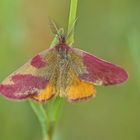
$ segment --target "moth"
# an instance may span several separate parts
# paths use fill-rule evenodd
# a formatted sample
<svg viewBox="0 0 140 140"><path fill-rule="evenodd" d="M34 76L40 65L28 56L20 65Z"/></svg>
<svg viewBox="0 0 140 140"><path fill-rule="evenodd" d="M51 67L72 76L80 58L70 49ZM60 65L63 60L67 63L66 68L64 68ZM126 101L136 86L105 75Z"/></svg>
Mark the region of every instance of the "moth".
<svg viewBox="0 0 140 140"><path fill-rule="evenodd" d="M66 42L66 37L63 35L58 35L59 39L59 43L48 49L38 54L27 62L27 63L20 68L5 79L0 85L0 94L6 98L15 100L32 99L41 102L46 102L52 98L58 96L65 97L71 102L84 100L96 96L96 91L95 86L100 85L108 86L109 85L114 85L119 84L125 82L128 78L128 74L124 69L119 66L110 63L104 60L100 59L93 55L87 52L83 51L79 49L70 47Z"/></svg>

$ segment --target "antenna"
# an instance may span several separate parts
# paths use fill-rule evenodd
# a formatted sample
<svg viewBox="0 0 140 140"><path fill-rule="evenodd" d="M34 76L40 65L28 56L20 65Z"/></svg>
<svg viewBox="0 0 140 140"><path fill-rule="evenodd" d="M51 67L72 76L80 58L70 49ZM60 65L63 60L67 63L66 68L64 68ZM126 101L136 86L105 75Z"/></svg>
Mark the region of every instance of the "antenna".
<svg viewBox="0 0 140 140"><path fill-rule="evenodd" d="M51 18L49 18L49 22L52 33L54 33L56 35L57 33L57 36L59 32L59 28L55 21Z"/></svg>

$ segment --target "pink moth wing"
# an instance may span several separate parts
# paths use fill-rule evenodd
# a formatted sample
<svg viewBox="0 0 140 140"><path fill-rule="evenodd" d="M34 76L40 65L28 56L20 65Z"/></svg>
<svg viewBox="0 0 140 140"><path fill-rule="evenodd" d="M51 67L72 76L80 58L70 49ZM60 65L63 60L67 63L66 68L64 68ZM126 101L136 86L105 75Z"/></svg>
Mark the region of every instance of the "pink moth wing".
<svg viewBox="0 0 140 140"><path fill-rule="evenodd" d="M53 49L49 49L40 53L30 60L24 65L20 68L5 79L0 85L0 94L4 96L9 99L21 100L39 93L43 90L45 89L49 82L45 73L47 67L47 63L45 59L50 53Z"/></svg>
<svg viewBox="0 0 140 140"><path fill-rule="evenodd" d="M74 48L73 51L79 55L82 59L82 60L87 72L83 74L79 75L80 79L87 82L90 82L96 85L103 85L107 86L108 85L112 85L119 84L124 82L128 79L128 75L126 71L122 68L119 66L113 64L104 60L100 59L95 56L88 53L84 51L77 49Z"/></svg>

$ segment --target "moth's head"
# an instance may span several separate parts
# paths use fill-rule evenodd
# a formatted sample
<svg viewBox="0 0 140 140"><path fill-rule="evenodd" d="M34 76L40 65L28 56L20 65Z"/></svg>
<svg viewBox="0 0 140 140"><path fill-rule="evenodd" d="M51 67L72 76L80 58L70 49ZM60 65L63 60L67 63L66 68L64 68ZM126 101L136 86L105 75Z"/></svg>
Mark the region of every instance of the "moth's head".
<svg viewBox="0 0 140 140"><path fill-rule="evenodd" d="M57 34L59 42L58 43L55 47L55 48L58 53L59 56L60 54L60 58L64 59L65 57L66 59L66 56L70 48L69 47L66 42L66 40L65 35L59 34L58 36Z"/></svg>
<svg viewBox="0 0 140 140"><path fill-rule="evenodd" d="M62 38L62 40L60 40L60 42L55 46L55 48L58 53L66 53L67 54L70 48L67 44L65 44L65 38ZM64 39L64 40L63 40Z"/></svg>
<svg viewBox="0 0 140 140"><path fill-rule="evenodd" d="M66 43L66 39L64 35L60 35L62 36L59 36L59 44L65 44Z"/></svg>

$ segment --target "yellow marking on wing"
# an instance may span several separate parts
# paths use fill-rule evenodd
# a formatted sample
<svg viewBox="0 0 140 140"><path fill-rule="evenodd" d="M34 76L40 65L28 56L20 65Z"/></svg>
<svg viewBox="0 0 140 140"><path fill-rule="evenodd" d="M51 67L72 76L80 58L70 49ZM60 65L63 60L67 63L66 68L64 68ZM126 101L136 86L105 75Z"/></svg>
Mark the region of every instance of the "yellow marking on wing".
<svg viewBox="0 0 140 140"><path fill-rule="evenodd" d="M42 101L46 101L50 99L54 96L55 92L55 90L54 86L53 86L50 84L48 84L44 90L37 95L33 96L34 99L41 102Z"/></svg>
<svg viewBox="0 0 140 140"><path fill-rule="evenodd" d="M67 91L67 94L66 95L69 101L74 101L86 99L90 97L95 96L96 90L93 84L92 84L82 81L76 77L75 78L73 82L70 87L68 87L66 91Z"/></svg>

